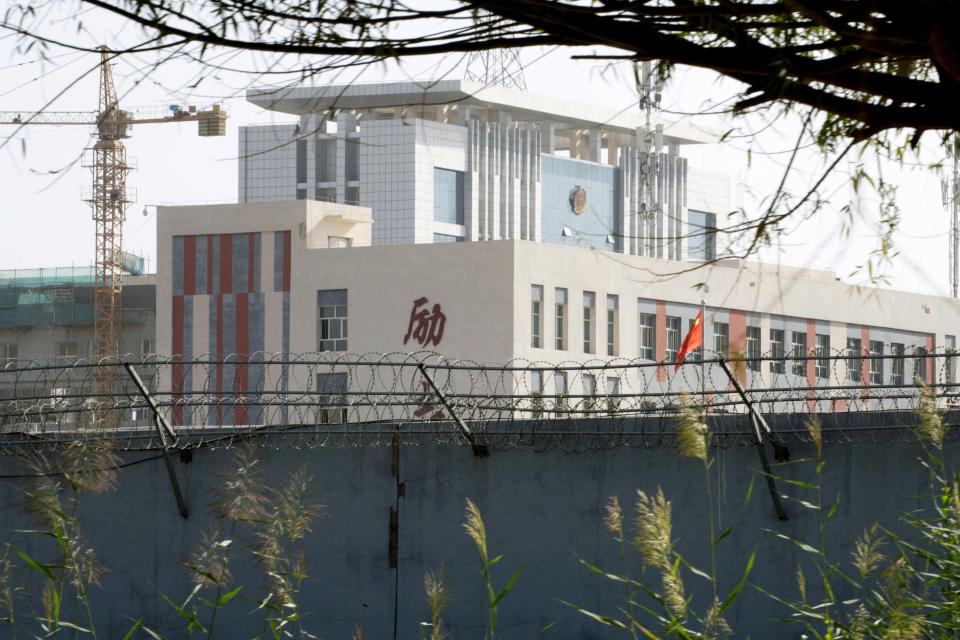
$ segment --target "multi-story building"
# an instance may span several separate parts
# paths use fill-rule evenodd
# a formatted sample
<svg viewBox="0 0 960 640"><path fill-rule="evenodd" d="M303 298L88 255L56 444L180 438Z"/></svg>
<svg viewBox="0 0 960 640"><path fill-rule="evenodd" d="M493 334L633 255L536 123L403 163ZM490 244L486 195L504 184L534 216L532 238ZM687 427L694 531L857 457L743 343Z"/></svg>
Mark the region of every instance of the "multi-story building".
<svg viewBox="0 0 960 640"><path fill-rule="evenodd" d="M720 173L690 167L680 152L684 145L716 142L718 137L687 122L647 125L636 108L622 111L462 80L444 80L431 83L408 82L289 88L279 91L250 90L247 100L265 109L299 116L299 124L240 127L239 138L239 203L306 199L353 204L373 210L373 245L492 240L530 240L675 260L691 257L713 258L716 215L729 210L730 179Z"/></svg>
<svg viewBox="0 0 960 640"><path fill-rule="evenodd" d="M832 410L869 395L866 391L913 384L914 379L953 381L953 364L927 357L939 348L954 348L960 314L953 299L846 285L830 273L729 260L666 279L657 275L677 264L668 260L516 239L479 243L369 246L370 213L363 208L322 202L290 201L279 203L159 208L158 223L157 339L160 350L185 360L208 359L226 363L173 374L183 394L289 389L306 384L309 391L371 387L372 381L351 380L327 366L329 381L316 371L294 381L284 365L244 364L246 358L329 362L362 354L434 351L449 359L494 364L514 363L523 370L511 379L509 393L577 397L651 394L655 396L684 389L727 392L729 381L717 366L702 373L693 358L676 372L670 364L706 297L703 338L706 355L745 360L733 366L747 387L833 389L808 408ZM234 422L257 424L257 417L245 414ZM596 371L576 368L585 362L599 365ZM809 404L802 393L793 405Z"/></svg>

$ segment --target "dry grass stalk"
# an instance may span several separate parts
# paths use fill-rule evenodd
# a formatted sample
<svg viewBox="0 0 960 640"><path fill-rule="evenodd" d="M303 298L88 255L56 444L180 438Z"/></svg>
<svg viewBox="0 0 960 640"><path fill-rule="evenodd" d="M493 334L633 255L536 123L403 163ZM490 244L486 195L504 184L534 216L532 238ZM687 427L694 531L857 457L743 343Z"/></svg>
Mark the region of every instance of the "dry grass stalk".
<svg viewBox="0 0 960 640"><path fill-rule="evenodd" d="M623 542L623 527L622 510L619 501L618 496L614 495L609 500L605 508L607 514L603 519L603 523L610 532L614 534L615 538L618 542Z"/></svg>
<svg viewBox="0 0 960 640"><path fill-rule="evenodd" d="M822 433L821 424L817 416L811 416L806 421L805 426L815 447L817 460L820 460L822 456Z"/></svg>
<svg viewBox="0 0 960 640"><path fill-rule="evenodd" d="M427 572L424 577L424 586L427 598L431 611L431 632L428 640L443 640L448 637L441 616L442 611L453 598L453 590L445 579L444 568L441 564L435 571Z"/></svg>
<svg viewBox="0 0 960 640"><path fill-rule="evenodd" d="M481 562L485 567L488 563L487 541L485 526L478 507L469 498L466 500L467 508L466 520L464 523L464 528L469 537L474 541L481 559Z"/></svg>
<svg viewBox="0 0 960 640"><path fill-rule="evenodd" d="M684 393L681 398L679 407L681 414L676 420L674 426L677 433L678 450L681 456L696 458L706 462L707 458L707 447L711 435L708 426L702 421L700 410L692 406L690 396Z"/></svg>
<svg viewBox="0 0 960 640"><path fill-rule="evenodd" d="M225 476L223 487L214 490L214 500L209 504L216 517L233 521L256 521L264 519L267 513L264 505L268 502L267 490L262 478L262 471L253 446L248 445L239 450L236 459L237 466L234 473Z"/></svg>
<svg viewBox="0 0 960 640"><path fill-rule="evenodd" d="M875 523L870 529L864 531L862 537L855 542L855 549L853 553L853 566L859 570L861 578L864 578L878 568L886 559L884 555L879 552L879 548L883 545L884 541L878 534L879 523Z"/></svg>
<svg viewBox="0 0 960 640"><path fill-rule="evenodd" d="M228 550L233 541L229 540L221 540L217 531L212 534L203 533L203 539L197 552L188 559L183 564L192 570L192 581L197 585L207 586L218 585L222 586L229 583L231 576L228 567Z"/></svg>
<svg viewBox="0 0 960 640"><path fill-rule="evenodd" d="M671 535L671 503L665 499L662 489L658 489L657 495L651 499L643 491L639 490L635 506L637 513L635 524L637 529L633 544L641 554L646 564L660 569L662 584L662 596L670 612L678 618L684 617L686 612L686 601L678 564L673 561L673 551Z"/></svg>
<svg viewBox="0 0 960 640"><path fill-rule="evenodd" d="M924 441L938 448L942 446L947 427L943 420L943 410L938 407L937 400L933 390L923 381L917 378L920 388L920 394L915 414L919 417L919 422L915 429L918 436Z"/></svg>

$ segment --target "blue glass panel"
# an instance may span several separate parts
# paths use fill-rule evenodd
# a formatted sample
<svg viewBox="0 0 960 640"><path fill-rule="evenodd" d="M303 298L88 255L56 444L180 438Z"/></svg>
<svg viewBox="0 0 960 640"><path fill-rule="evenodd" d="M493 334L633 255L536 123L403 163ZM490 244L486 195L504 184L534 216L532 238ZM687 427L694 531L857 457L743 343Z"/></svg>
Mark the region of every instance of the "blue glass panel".
<svg viewBox="0 0 960 640"><path fill-rule="evenodd" d="M588 247L612 252L621 244L617 201L620 190L618 168L611 166L561 157L543 153L541 169L541 236L543 242ZM575 213L571 204L572 193L578 187L584 190L586 198L582 214ZM616 239L613 244L606 242L610 234Z"/></svg>
<svg viewBox="0 0 960 640"><path fill-rule="evenodd" d="M464 223L463 194L464 181L462 172L443 169L434 167L434 221L445 222L462 225Z"/></svg>

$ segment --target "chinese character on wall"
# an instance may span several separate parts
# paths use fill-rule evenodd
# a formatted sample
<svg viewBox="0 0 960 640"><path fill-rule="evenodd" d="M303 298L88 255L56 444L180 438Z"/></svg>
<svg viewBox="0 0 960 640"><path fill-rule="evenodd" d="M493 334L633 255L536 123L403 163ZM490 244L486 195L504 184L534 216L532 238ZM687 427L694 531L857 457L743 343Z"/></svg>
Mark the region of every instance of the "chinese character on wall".
<svg viewBox="0 0 960 640"><path fill-rule="evenodd" d="M411 338L423 348L431 344L435 346L441 342L445 328L446 316L442 313L440 304L434 304L431 310L427 310L428 297L421 297L413 301L413 307L411 312L407 331L402 343L406 345Z"/></svg>

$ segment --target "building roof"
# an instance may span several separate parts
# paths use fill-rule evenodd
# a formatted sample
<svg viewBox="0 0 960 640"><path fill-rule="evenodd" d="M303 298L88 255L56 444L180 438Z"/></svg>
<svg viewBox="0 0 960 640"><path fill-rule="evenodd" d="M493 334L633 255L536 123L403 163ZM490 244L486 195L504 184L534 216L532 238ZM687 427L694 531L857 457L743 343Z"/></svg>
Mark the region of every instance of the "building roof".
<svg viewBox="0 0 960 640"><path fill-rule="evenodd" d="M645 124L638 109L620 109L529 93L504 87L457 79L429 82L359 83L343 85L307 86L273 89L249 89L246 94L248 101L264 109L297 115L327 112L334 109L378 109L463 104L512 113L515 121L549 121L563 124L570 128L601 128L631 134ZM685 121L679 122L656 121L663 124L665 136L669 142L680 144L715 143L719 141L719 133Z"/></svg>

